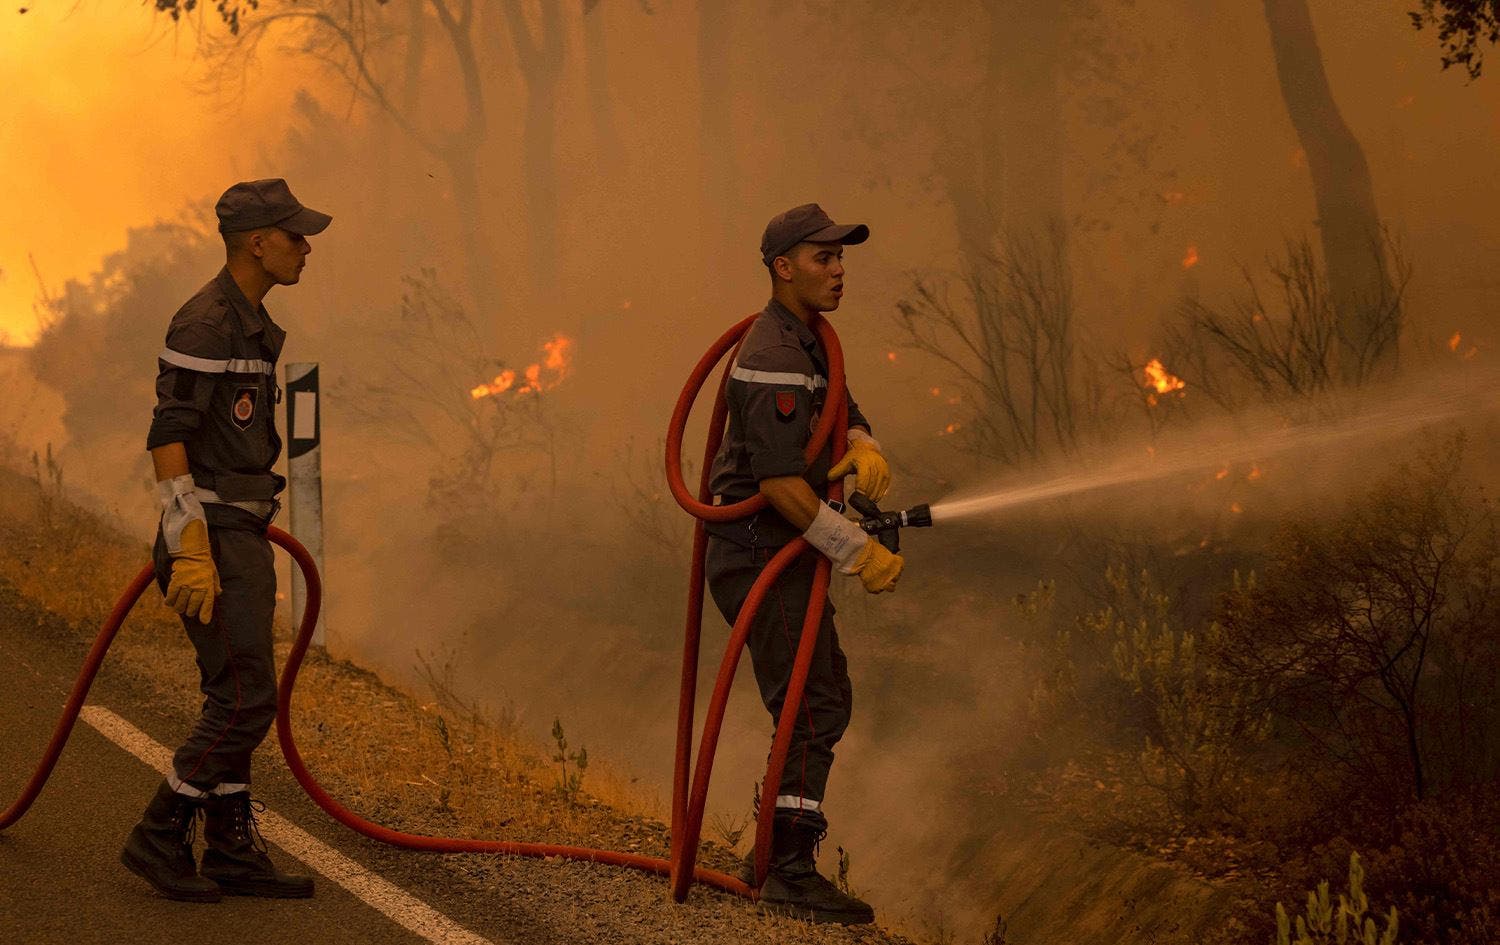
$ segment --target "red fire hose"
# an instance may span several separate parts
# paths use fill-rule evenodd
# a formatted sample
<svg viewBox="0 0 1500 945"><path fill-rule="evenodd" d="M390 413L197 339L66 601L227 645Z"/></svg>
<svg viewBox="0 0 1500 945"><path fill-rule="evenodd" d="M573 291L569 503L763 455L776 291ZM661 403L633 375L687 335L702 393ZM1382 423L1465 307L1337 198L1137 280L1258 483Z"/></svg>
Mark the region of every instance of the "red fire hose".
<svg viewBox="0 0 1500 945"><path fill-rule="evenodd" d="M804 540L797 538L772 559L752 588L731 634L710 704L689 794L689 778L707 540L702 522L731 520L765 508L763 495L722 508L708 504L708 469L721 441L728 410L723 397L730 367L722 375L711 421L697 500L686 490L681 471L682 438L692 406L708 374L731 348L737 348L754 319L751 315L726 332L698 363L679 397L668 434L666 461L668 481L676 501L697 518L684 652L674 775L670 859L575 846L426 836L391 830L349 811L326 792L303 762L292 731L291 702L296 678L311 639L321 601L321 580L310 554L291 535L271 526L266 536L289 553L302 571L307 587L307 605L282 672L278 694L277 735L289 769L307 794L334 819L372 839L403 848L446 853L493 853L534 857L560 857L617 865L670 876L673 899L683 901L693 880L753 899L757 891L728 874L695 866L712 764L733 678L755 612L786 565L808 549ZM155 576L149 564L131 581L98 633L39 764L18 799L0 815L0 831L19 821L40 793L64 747L108 649L127 615ZM830 566L826 558L819 562L787 697L778 725L763 787L757 831L756 888L765 880L774 802L808 672L828 586ZM816 325L829 359L829 399L805 452L809 461L820 452L833 429L848 427L842 352L834 330L821 318ZM835 462L843 452L843 437L833 440ZM841 498L841 483L832 484L833 499Z"/></svg>

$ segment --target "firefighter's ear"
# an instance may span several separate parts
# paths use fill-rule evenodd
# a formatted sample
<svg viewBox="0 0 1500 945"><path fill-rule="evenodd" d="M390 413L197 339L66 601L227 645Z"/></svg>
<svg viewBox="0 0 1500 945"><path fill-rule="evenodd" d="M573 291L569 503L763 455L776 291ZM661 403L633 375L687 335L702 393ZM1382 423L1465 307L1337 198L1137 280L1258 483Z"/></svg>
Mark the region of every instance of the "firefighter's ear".
<svg viewBox="0 0 1500 945"><path fill-rule="evenodd" d="M791 281L793 273L793 266L790 258L786 255L774 257L771 267L774 276L782 281Z"/></svg>

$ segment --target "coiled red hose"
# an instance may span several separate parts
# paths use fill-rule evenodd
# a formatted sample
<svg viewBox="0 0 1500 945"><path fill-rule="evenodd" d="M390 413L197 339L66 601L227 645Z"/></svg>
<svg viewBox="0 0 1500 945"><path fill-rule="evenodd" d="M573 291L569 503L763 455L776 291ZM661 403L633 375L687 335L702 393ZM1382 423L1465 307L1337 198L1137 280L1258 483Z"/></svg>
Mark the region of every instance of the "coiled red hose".
<svg viewBox="0 0 1500 945"><path fill-rule="evenodd" d="M800 536L782 548L767 564L749 592L730 635L710 703L689 794L688 782L704 592L707 537L704 522L735 520L763 509L768 502L763 494L726 506L710 505L709 470L722 440L727 414L725 391L734 358L724 368L708 430L697 498L688 493L681 469L682 440L693 403L709 374L731 348L736 351L758 315L750 315L723 334L697 363L678 399L669 429L666 447L666 476L676 502L696 518L682 669L672 807L671 886L674 900L685 901L693 874L714 757L732 682L756 612L787 565L810 548ZM775 801L815 647L831 571L830 561L821 557L816 570L793 670L762 785L756 836L755 890L764 882L768 866ZM803 453L809 463L822 451L833 430L847 431L847 401L843 353L835 330L820 316L813 325L823 343L828 362L829 384L824 409ZM845 436L833 440L833 462L843 458ZM830 485L830 498L842 499L842 482Z"/></svg>
<svg viewBox="0 0 1500 945"><path fill-rule="evenodd" d="M392 830L353 813L328 794L304 763L292 730L292 694L321 607L321 578L309 553L295 538L277 527L268 527L267 538L287 551L301 570L307 586L307 604L278 686L277 736L289 769L309 797L334 819L371 839L407 849L447 853L493 853L532 857L559 857L616 865L669 876L674 900L684 901L692 880L753 899L757 892L729 874L695 866L713 759L732 680L755 612L783 569L808 547L799 537L774 556L750 592L730 638L707 715L696 767L688 790L703 595L706 542L703 520L731 520L765 507L763 495L732 506L716 507L707 504L708 467L722 438L727 409L724 398L728 366L718 388L697 501L688 494L681 473L681 444L688 416L705 379L730 348L737 346L755 318L751 316L727 331L701 359L678 400L668 432L667 479L678 502L699 519L695 532L675 761L670 860L615 851L564 845L427 836ZM40 793L57 762L112 641L137 600L154 579L154 568L148 564L131 581L97 634L38 766L18 798L0 816L0 831L20 820ZM770 831L774 801L811 660L829 580L829 561L819 562L785 707L779 720L763 790L757 832L756 888L763 881L768 863ZM848 426L842 352L833 329L820 318L817 327L829 359L828 403L806 449L809 460L821 450L833 429ZM835 462L841 457L844 445L841 437L834 441ZM841 496L841 484L830 487L835 499Z"/></svg>

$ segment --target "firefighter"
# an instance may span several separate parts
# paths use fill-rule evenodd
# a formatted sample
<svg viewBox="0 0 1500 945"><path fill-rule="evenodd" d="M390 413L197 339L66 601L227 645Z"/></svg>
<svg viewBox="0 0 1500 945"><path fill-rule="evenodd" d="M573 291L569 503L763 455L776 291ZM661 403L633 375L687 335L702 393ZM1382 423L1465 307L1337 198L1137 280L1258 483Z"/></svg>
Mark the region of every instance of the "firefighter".
<svg viewBox="0 0 1500 945"><path fill-rule="evenodd" d="M819 554L827 556L839 572L858 576L868 593L894 590L904 562L823 501L829 482L853 473L856 488L878 502L890 486L890 469L853 395L848 400L847 451L838 466L832 466L832 443L809 466L802 456L828 391L827 357L814 329L818 319L838 308L844 289L843 247L864 242L870 233L865 225L838 225L816 204L805 204L773 217L762 236L761 256L772 281L772 297L750 329L731 369L727 392L729 426L710 473L715 504L731 504L761 493L769 500L765 510L734 522L708 524L707 576L709 588L725 619L733 624L757 576L781 547L800 535L815 549L797 559L780 577L757 614L748 642L760 695L773 720L781 715ZM777 797L769 872L761 891L761 902L772 910L824 921L853 924L873 922L871 906L841 891L815 869L816 848L828 828L822 804L835 746L849 723L852 704L850 680L830 601L824 605L816 647Z"/></svg>
<svg viewBox="0 0 1500 945"><path fill-rule="evenodd" d="M272 640L275 583L272 550L266 536L286 480L271 470L282 449L273 414L281 396L274 369L286 336L260 303L274 285L297 285L311 249L307 238L329 226L330 216L303 206L280 178L236 183L222 194L215 208L226 249L226 266L173 315L158 362L157 400L146 444L154 464L162 513L154 549L157 580L170 607L178 612L196 653L204 699L200 717L173 757L172 772L159 787L121 853L122 863L169 899L215 902L224 894L304 899L314 893L311 877L281 873L271 862L258 832L250 791L252 754L269 730L277 710ZM191 842L201 812L206 846L200 873Z"/></svg>

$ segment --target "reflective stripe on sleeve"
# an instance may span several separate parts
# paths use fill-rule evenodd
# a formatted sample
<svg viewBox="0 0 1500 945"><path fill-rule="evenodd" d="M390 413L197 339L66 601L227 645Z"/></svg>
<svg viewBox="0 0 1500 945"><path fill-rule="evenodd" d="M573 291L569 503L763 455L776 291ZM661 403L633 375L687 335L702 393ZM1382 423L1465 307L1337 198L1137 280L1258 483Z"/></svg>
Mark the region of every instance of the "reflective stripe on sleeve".
<svg viewBox="0 0 1500 945"><path fill-rule="evenodd" d="M797 795L780 795L776 797L775 807L782 808L816 811L820 810L821 802L816 800L801 797Z"/></svg>
<svg viewBox="0 0 1500 945"><path fill-rule="evenodd" d="M203 373L223 373L228 370L230 360L207 359L196 357L175 351L169 348L164 348L158 356L160 360L175 366Z"/></svg>
<svg viewBox="0 0 1500 945"><path fill-rule="evenodd" d="M202 373L248 373L271 374L274 366L269 362L259 359L204 359L165 348L158 356L160 360L177 367L184 368Z"/></svg>
<svg viewBox="0 0 1500 945"><path fill-rule="evenodd" d="M737 363L731 371L730 378L746 382L782 386L797 386L806 388L810 391L827 387L827 379L823 377L789 372L769 372L742 368Z"/></svg>

